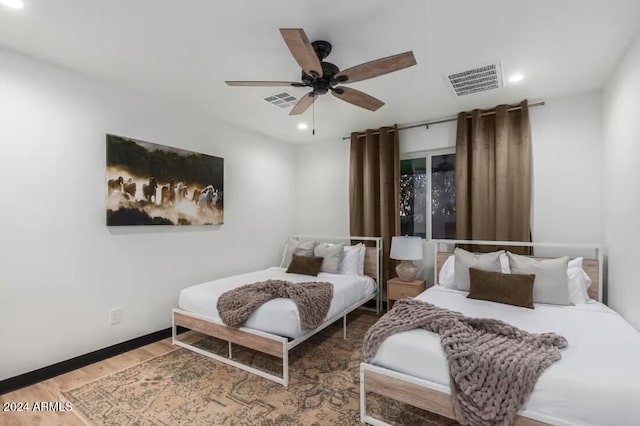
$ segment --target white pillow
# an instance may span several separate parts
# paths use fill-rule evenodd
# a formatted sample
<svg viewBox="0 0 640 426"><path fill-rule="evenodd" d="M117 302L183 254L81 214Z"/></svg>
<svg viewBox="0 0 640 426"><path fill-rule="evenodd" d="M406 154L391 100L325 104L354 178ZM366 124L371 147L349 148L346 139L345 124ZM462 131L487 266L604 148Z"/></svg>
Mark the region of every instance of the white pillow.
<svg viewBox="0 0 640 426"><path fill-rule="evenodd" d="M592 282L591 280L582 267L583 257L579 257L569 261L567 271L570 300L573 305L587 303L590 299L587 290Z"/></svg>
<svg viewBox="0 0 640 426"><path fill-rule="evenodd" d="M282 256L280 266L286 268L290 265L288 265L289 262L290 264L293 251L296 247L298 242L296 239L290 238L285 245Z"/></svg>
<svg viewBox="0 0 640 426"><path fill-rule="evenodd" d="M364 244L359 244L351 246L345 246L343 250L343 258L340 267L340 274L355 275L363 275L364 263L364 255L366 251Z"/></svg>
<svg viewBox="0 0 640 426"><path fill-rule="evenodd" d="M509 261L508 257L506 253L502 253L499 258L501 265L501 272L503 273L510 274L511 272Z"/></svg>
<svg viewBox="0 0 640 426"><path fill-rule="evenodd" d="M446 288L453 288L454 281L455 261L455 256L451 255L453 256L449 256L443 265L439 273L438 280L439 285Z"/></svg>
<svg viewBox="0 0 640 426"><path fill-rule="evenodd" d="M438 284L446 288L454 288L455 257L456 256L449 256L443 265L439 273L438 280ZM501 271L503 273L511 273L509 265L508 257L505 252L500 255Z"/></svg>

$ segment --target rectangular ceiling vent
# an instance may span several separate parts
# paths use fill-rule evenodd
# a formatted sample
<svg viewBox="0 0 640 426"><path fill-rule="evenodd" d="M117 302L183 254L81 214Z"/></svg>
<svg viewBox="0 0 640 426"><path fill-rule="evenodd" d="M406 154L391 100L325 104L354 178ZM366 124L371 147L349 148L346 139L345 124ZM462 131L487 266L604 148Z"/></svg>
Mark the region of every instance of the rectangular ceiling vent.
<svg viewBox="0 0 640 426"><path fill-rule="evenodd" d="M298 96L286 91L282 91L275 94L268 96L264 98L265 101L283 109L291 107L296 104L298 100Z"/></svg>
<svg viewBox="0 0 640 426"><path fill-rule="evenodd" d="M447 75L447 81L457 96L462 96L503 87L501 68L499 63L495 63L485 66L479 67L465 71Z"/></svg>

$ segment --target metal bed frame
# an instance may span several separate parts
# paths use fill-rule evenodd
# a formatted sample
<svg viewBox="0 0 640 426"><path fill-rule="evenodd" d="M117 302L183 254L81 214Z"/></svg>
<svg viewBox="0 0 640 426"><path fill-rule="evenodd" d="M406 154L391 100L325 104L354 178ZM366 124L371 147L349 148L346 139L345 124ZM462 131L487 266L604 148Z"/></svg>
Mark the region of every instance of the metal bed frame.
<svg viewBox="0 0 640 426"><path fill-rule="evenodd" d="M341 237L313 236L302 235L291 237L299 240L350 241L369 241L375 243L376 263L376 279L377 291L372 295L355 303L339 313L329 318L318 327L297 338L290 340L285 337L246 327L236 329L225 326L221 320L197 314L176 308L172 309L172 343L176 345L283 385L287 388L289 381L289 351L341 318L343 322L343 338L346 339L346 332L347 314L353 311L369 301L375 299L377 304L375 310L378 315L382 307L382 238L355 236ZM233 351L232 347L233 343L277 357L282 359L282 373L281 377L239 362L233 359ZM221 356L180 340L177 333L178 325L228 342L228 357Z"/></svg>
<svg viewBox="0 0 640 426"><path fill-rule="evenodd" d="M455 418L449 388L443 385L409 375L393 370L363 362L360 366L360 417L362 423L378 426L392 426L383 420L373 417L367 413L366 405L367 401L367 392L371 392L453 419ZM555 249L564 249L577 251L594 250L598 268L597 294L595 288L591 294L596 295L599 301L603 301L603 253L602 246L590 244L567 244L491 241L475 240L430 240L435 245L434 256L434 283L438 282L438 253L441 248L458 244L464 244L525 247ZM517 416L513 424L519 426L540 426L548 424L542 419L536 419L526 416Z"/></svg>

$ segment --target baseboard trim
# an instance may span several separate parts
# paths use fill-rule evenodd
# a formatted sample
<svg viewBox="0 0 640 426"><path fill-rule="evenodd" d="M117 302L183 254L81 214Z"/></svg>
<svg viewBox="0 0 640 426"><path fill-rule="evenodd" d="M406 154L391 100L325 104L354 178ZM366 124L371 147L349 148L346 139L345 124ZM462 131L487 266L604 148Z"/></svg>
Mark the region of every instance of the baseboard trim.
<svg viewBox="0 0 640 426"><path fill-rule="evenodd" d="M80 368L158 341L171 337L171 328L167 328L101 349L60 362L29 372L0 381L0 395L28 386ZM178 326L178 334L182 333L189 330Z"/></svg>

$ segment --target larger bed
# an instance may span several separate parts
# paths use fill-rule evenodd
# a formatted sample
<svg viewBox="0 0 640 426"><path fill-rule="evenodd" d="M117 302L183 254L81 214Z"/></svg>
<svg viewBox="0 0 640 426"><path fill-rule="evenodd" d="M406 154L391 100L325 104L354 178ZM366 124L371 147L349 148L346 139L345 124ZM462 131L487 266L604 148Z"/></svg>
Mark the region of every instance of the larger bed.
<svg viewBox="0 0 640 426"><path fill-rule="evenodd" d="M322 272L315 276L287 273L286 268L275 267L215 280L189 287L182 290L179 297L179 308L174 308L172 313L173 344L177 345L284 385L288 386L288 354L290 350L337 320L343 319L343 331L346 336L346 315L371 300L375 300L375 308L378 313L381 306L381 263L382 239L375 237L330 237L296 236L295 241L306 241L310 240L349 243L360 241L370 242L374 247L363 248L362 274L341 274ZM290 299L279 298L266 302L253 312L243 327L237 329L226 326L221 319L217 309L217 300L223 293L241 286L268 280L281 280L294 283L311 282L330 282L333 286L333 297L324 322L318 327L312 330L302 329L297 305ZM233 344L244 346L282 359L282 376L277 376L233 360ZM177 330L178 325L217 338L228 341L228 356L224 357L180 340Z"/></svg>
<svg viewBox="0 0 640 426"><path fill-rule="evenodd" d="M434 286L416 298L472 317L497 318L532 333L555 332L567 338L569 347L562 351L562 359L549 367L539 379L533 392L519 412L514 424L593 425L625 425L638 424L640 411L640 334L619 315L599 301L571 306L561 306L535 303L535 309L526 309L487 301L468 299L465 292ZM378 425L387 424L382 420L368 416L366 409L366 392L374 392L452 418L454 417L450 399L450 383L448 365L438 335L420 328L390 336L383 343L371 363L361 365L361 417L363 422ZM600 297L601 267L589 271L593 278L592 296ZM437 267L447 257L441 255Z"/></svg>

